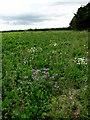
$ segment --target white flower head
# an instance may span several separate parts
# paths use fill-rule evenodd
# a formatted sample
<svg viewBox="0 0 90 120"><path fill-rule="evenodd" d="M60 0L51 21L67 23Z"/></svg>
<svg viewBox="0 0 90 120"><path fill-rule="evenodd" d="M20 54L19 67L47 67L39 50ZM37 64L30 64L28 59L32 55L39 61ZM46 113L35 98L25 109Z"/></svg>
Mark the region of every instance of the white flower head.
<svg viewBox="0 0 90 120"><path fill-rule="evenodd" d="M57 46L57 43L54 43L54 46Z"/></svg>

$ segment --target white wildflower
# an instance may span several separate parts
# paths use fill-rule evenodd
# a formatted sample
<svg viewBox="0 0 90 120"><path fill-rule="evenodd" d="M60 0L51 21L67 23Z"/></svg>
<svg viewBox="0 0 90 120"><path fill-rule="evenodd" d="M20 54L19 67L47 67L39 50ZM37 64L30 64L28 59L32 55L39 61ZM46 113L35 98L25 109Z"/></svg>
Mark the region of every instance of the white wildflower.
<svg viewBox="0 0 90 120"><path fill-rule="evenodd" d="M53 50L52 53L56 53L57 52Z"/></svg>
<svg viewBox="0 0 90 120"><path fill-rule="evenodd" d="M72 106L76 103L73 101L72 104Z"/></svg>
<svg viewBox="0 0 90 120"><path fill-rule="evenodd" d="M55 43L54 46L57 46L57 43Z"/></svg>
<svg viewBox="0 0 90 120"><path fill-rule="evenodd" d="M77 64L87 64L87 59L84 57L80 58L76 59L75 57L75 60L72 61L77 62Z"/></svg>
<svg viewBox="0 0 90 120"><path fill-rule="evenodd" d="M73 99L72 95L71 97L70 95L70 99Z"/></svg>
<svg viewBox="0 0 90 120"><path fill-rule="evenodd" d="M42 48L39 49L42 51Z"/></svg>

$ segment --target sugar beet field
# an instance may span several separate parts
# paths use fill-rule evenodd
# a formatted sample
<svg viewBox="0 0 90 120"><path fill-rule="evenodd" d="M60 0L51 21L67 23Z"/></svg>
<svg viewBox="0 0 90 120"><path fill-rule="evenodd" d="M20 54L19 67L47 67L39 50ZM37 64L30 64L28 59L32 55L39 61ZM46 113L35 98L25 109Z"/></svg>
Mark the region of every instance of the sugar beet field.
<svg viewBox="0 0 90 120"><path fill-rule="evenodd" d="M88 93L88 83L87 85L88 77L88 60L87 62L88 56L88 31L27 31L25 32L12 32L2 33L2 89L2 111L3 119L8 118L6 119L16 118L20 119L27 118L30 120L60 120L61 118L84 119L88 119L88 97L87 99Z"/></svg>

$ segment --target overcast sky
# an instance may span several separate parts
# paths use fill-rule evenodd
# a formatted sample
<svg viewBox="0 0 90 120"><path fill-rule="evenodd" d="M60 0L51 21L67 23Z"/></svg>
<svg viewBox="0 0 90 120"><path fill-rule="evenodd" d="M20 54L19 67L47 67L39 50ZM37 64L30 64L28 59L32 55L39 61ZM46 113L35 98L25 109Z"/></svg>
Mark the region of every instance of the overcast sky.
<svg viewBox="0 0 90 120"><path fill-rule="evenodd" d="M21 29L38 28L55 28L64 27L68 27L70 22L74 15L74 13L76 13L79 7L80 7L87 4L90 1L88 0L0 0L0 30L14 30Z"/></svg>

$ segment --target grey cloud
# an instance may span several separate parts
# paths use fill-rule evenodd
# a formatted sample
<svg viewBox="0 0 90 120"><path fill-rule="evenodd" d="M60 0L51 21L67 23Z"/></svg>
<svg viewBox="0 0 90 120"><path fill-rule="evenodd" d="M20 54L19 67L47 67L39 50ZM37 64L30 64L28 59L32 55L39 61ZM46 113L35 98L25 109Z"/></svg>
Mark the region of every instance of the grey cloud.
<svg viewBox="0 0 90 120"><path fill-rule="evenodd" d="M55 2L51 5L56 5L54 6L59 5L69 5L67 4L71 5L74 4L72 5L78 4L82 5L87 3L85 2L78 1L74 1L62 2L58 1L56 2Z"/></svg>
<svg viewBox="0 0 90 120"><path fill-rule="evenodd" d="M37 15L33 14L35 15L31 14L27 14L29 15L24 15L10 16L4 16L0 17L0 18L4 20L6 24L10 24L19 25L29 25L34 23L41 22L48 20L50 20L52 19L48 16L41 15ZM9 22L11 21L16 21L14 22Z"/></svg>

